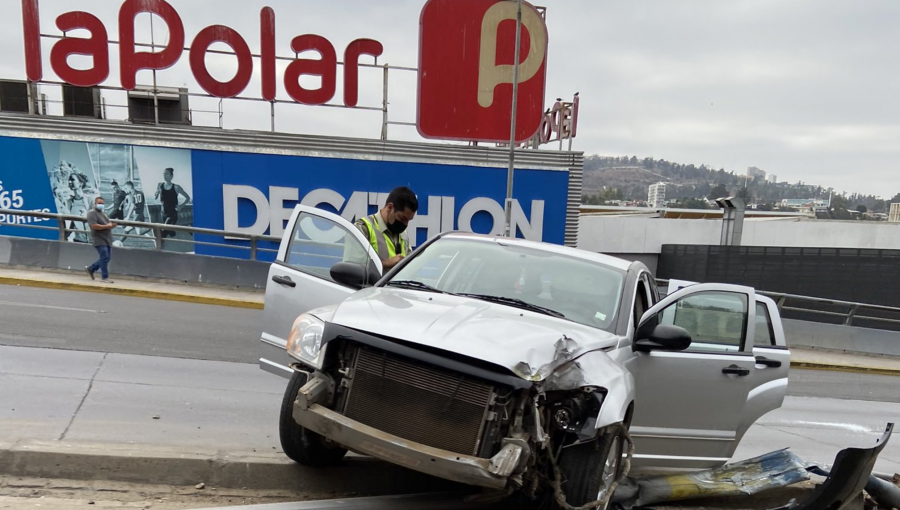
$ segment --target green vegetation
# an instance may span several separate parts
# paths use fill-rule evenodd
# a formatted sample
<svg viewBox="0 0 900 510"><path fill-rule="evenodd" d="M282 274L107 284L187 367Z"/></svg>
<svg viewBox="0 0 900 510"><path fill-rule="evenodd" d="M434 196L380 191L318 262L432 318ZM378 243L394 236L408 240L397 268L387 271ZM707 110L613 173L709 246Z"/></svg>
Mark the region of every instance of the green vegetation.
<svg viewBox="0 0 900 510"><path fill-rule="evenodd" d="M840 193L822 186L802 182L792 183L785 182L771 183L762 179L748 180L746 175L713 168L706 165L682 164L650 158L639 159L635 156L627 157L608 157L595 155L584 158L584 204L603 205L613 201L646 202L649 185L659 182L667 183L666 197L678 201L671 207L679 207L701 209L711 208L706 199L712 200L726 196L740 196L748 204L755 204L757 209L774 210L783 199L803 199L816 198L826 200L832 196L832 216L842 220L864 213L886 213L890 203L900 202L900 192L888 201L871 195Z"/></svg>

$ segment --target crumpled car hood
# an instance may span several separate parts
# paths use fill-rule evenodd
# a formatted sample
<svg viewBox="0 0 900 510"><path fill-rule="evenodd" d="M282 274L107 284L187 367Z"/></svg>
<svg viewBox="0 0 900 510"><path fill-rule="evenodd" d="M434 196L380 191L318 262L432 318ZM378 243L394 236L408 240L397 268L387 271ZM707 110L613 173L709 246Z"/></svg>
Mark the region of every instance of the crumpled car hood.
<svg viewBox="0 0 900 510"><path fill-rule="evenodd" d="M537 374L538 369L556 361L558 341L564 336L568 338L566 359L570 359L588 351L611 348L617 344L619 338L610 333L562 319L520 309L464 297L394 288L370 288L354 294L338 305L329 321L342 326L440 349L483 360L505 367L523 377L520 363L525 362L532 370L532 380L543 380L548 373Z"/></svg>

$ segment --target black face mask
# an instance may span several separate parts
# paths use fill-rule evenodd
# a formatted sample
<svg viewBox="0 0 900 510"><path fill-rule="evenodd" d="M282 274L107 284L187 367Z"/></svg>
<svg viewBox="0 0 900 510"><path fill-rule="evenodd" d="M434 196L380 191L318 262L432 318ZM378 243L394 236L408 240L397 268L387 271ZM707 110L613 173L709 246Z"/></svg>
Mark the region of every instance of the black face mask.
<svg viewBox="0 0 900 510"><path fill-rule="evenodd" d="M386 225L389 231L395 235L399 235L407 229L407 225L399 221L395 220L395 221Z"/></svg>

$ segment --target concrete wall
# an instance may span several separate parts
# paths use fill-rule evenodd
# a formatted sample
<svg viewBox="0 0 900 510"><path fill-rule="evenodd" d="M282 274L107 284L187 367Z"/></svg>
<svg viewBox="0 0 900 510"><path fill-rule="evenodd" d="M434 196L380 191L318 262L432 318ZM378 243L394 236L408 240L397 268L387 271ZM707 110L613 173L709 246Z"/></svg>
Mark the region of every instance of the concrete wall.
<svg viewBox="0 0 900 510"><path fill-rule="evenodd" d="M810 322L788 319L782 319L788 346L798 346L842 350L850 352L884 355L900 356L900 332Z"/></svg>
<svg viewBox="0 0 900 510"><path fill-rule="evenodd" d="M659 254L663 244L688 244L717 245L720 239L721 220L669 219L645 217L581 215L577 247L587 250L612 254L623 253ZM890 249L900 249L900 224L880 222L835 221L786 218L771 219L752 218L745 220L741 246L812 247Z"/></svg>
<svg viewBox="0 0 900 510"><path fill-rule="evenodd" d="M110 265L111 276L121 275L159 279L196 284L210 284L234 287L264 289L268 273L269 263L217 257L203 256L149 250L114 248ZM84 244L9 237L0 237L0 265L36 267L60 270L82 270L97 259L97 252L92 246Z"/></svg>

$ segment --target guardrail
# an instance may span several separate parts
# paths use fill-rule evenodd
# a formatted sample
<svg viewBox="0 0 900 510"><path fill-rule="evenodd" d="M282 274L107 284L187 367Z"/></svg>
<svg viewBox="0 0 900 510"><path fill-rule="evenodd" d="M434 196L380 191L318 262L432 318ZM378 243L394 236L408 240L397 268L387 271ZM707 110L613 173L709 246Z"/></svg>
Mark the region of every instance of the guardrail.
<svg viewBox="0 0 900 510"><path fill-rule="evenodd" d="M900 330L900 308L855 302L775 292L757 290L756 293L766 296L776 301L779 311L783 318L790 318L849 326L855 326L896 331ZM669 279L656 279L658 285L668 288Z"/></svg>
<svg viewBox="0 0 900 510"><path fill-rule="evenodd" d="M757 290L757 293L774 299L783 317L825 323L900 331L900 308L832 299ZM249 250L250 260L256 260L259 252L277 253L276 249L259 247L259 241L280 242L280 237L166 224L125 221L115 221L119 225L152 232L156 250L163 250L164 243L185 243L243 250ZM80 216L41 212L0 209L0 215L38 218L58 221L55 227L24 223L0 221L0 226L7 226L57 231L59 241L67 241L70 233L90 234L88 229L70 228L70 224L80 223L86 227L86 219ZM204 234L249 241L249 246L162 237L164 231L175 231L193 234ZM116 237L147 239L148 236L124 233L115 233ZM656 279L658 285L667 289L669 281L665 279Z"/></svg>
<svg viewBox="0 0 900 510"><path fill-rule="evenodd" d="M277 253L277 249L264 248L259 246L260 241L280 242L281 238L273 236L248 234L244 233L167 224L112 220L120 226L130 227L139 232L143 230L152 232L156 250L160 251L164 249L165 243L185 243L189 244L221 247L242 250L249 250L250 260L256 260L259 252ZM6 226L54 231L58 232L58 240L65 242L71 233L91 235L85 217L43 212L0 209L0 215L19 217L26 217L57 221L57 226L47 226L30 223L20 223L5 221L0 221L0 226ZM163 236L163 231L183 232L191 234L202 234L220 236L231 239L246 240L250 242L249 246L242 246L233 244L198 241L191 239L179 239ZM114 237L125 238L148 239L146 235L116 232ZM72 228L79 223L85 228Z"/></svg>

